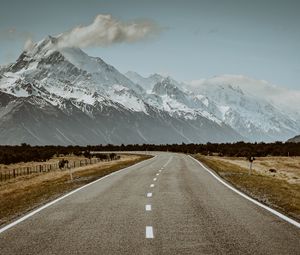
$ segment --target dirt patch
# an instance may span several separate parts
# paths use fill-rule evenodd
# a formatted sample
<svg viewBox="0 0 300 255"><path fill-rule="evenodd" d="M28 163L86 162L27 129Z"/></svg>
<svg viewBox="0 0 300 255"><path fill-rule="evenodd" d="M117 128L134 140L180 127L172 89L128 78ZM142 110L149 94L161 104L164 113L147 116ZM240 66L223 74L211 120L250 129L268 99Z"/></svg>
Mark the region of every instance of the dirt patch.
<svg viewBox="0 0 300 255"><path fill-rule="evenodd" d="M248 172L249 163L244 160L233 158L234 159L211 156L196 155L195 157L212 169L223 178L244 192L261 202L270 206L277 210L282 212L299 221L300 221L300 185L296 182L289 181L290 179L284 176L269 172L270 167L274 169L279 166L274 166L268 158L264 159L260 159L261 165L266 164L265 168L254 168L253 174L249 175ZM274 163L279 161L274 159ZM269 169L266 173L264 169ZM254 162L256 165L258 160Z"/></svg>
<svg viewBox="0 0 300 255"><path fill-rule="evenodd" d="M146 159L150 158L152 156L142 155L121 155L121 159L107 162L102 162L92 165L72 169L73 182L70 179L70 175L69 171L59 171L61 170L40 174L35 174L14 179L0 184L0 225L6 224L13 219L18 217L31 210L72 190L110 173L129 166Z"/></svg>

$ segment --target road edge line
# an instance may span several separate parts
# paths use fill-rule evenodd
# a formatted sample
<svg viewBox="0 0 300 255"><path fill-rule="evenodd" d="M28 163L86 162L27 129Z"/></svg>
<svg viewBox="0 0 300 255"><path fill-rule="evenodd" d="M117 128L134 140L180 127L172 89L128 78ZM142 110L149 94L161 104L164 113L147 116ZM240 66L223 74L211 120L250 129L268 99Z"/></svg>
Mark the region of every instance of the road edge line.
<svg viewBox="0 0 300 255"><path fill-rule="evenodd" d="M300 228L300 223L279 212L274 209L271 208L254 199L242 192L238 190L223 180L221 177L214 173L209 169L201 162L190 155L188 155L189 157L195 161L210 174L216 179L228 188L230 189L241 196L255 204L268 211L285 221L297 227L298 228Z"/></svg>
<svg viewBox="0 0 300 255"><path fill-rule="evenodd" d="M49 202L42 206L38 208L18 219L1 228L0 229L0 234L13 227L31 217L43 210L64 199L83 189L84 189L104 179L121 172L121 171L129 169L147 161L154 160L157 156L156 154L154 157L146 160L144 160L128 167L120 169L93 181L87 184L69 192L66 194L50 202Z"/></svg>

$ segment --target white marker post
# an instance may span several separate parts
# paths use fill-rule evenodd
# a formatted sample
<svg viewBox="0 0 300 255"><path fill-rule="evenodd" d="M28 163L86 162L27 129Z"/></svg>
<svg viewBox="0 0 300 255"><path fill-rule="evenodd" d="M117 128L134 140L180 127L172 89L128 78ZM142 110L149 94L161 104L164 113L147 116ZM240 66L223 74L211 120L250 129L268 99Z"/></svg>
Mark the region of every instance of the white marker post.
<svg viewBox="0 0 300 255"><path fill-rule="evenodd" d="M251 157L253 156L249 157L249 162L250 162L249 166L249 170L248 174L251 175L252 174L252 170L253 162L255 159L255 157Z"/></svg>

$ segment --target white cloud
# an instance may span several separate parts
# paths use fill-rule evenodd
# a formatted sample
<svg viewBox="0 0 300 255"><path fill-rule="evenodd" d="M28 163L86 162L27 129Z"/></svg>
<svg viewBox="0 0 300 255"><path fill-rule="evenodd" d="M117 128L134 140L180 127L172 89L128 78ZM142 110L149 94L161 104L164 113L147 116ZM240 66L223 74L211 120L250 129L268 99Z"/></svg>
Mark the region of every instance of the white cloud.
<svg viewBox="0 0 300 255"><path fill-rule="evenodd" d="M124 42L130 43L149 38L154 36L158 34L161 30L159 26L152 22L148 21L137 21L126 23L118 20L114 18L110 15L105 15L99 14L90 25L84 26L78 26L69 31L64 33L59 36L58 47L78 47L83 48L88 47L99 46L101 47Z"/></svg>

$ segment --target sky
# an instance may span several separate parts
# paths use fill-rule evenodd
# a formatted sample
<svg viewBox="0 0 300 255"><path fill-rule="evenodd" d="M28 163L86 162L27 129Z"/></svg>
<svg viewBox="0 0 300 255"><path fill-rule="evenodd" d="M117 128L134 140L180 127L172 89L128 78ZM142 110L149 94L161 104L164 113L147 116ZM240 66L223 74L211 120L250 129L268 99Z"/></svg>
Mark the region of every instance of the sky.
<svg viewBox="0 0 300 255"><path fill-rule="evenodd" d="M130 70L135 71L145 76L154 73L169 75L180 81L188 81L212 77L216 75L229 74L238 74L261 80L265 80L273 84L293 89L300 89L300 1L296 0L201 0L170 1L142 0L111 0L107 1L93 0L46 0L1 0L0 17L0 65L15 61L24 48L25 41L31 38L36 42L48 35L56 35L70 30L79 25L85 26L91 24L98 14L110 14L113 18L122 22L149 22L159 28L159 32L148 38L105 45L86 45L83 50L90 55L100 57L123 73Z"/></svg>

